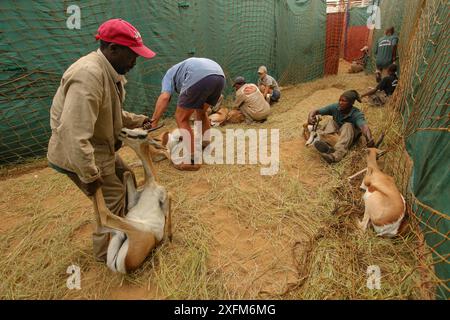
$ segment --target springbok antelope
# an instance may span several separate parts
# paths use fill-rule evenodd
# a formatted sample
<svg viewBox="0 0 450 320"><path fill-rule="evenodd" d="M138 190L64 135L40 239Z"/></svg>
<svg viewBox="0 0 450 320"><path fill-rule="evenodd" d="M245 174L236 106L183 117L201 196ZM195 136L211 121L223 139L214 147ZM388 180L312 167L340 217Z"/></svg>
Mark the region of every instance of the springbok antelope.
<svg viewBox="0 0 450 320"><path fill-rule="evenodd" d="M124 182L127 186L128 206L128 212L125 218L113 215L106 206L101 189L96 190L93 200L95 210L105 231L111 231L112 235L107 252L107 265L113 272L127 273L137 269L143 262L148 255L162 240L167 238L171 240L172 233L171 228L171 197L165 188L157 184L152 170L153 166L150 157L150 146L152 140L147 139L148 132L141 129L130 130L123 128L119 138L136 152L142 162L145 174L145 183L142 189L137 190L130 171L124 174Z"/></svg>
<svg viewBox="0 0 450 320"><path fill-rule="evenodd" d="M363 219L359 224L360 228L365 232L370 220L378 236L382 236L393 237L397 234L402 221L405 215L406 207L405 200L397 188L393 178L380 170L377 164L377 155L380 151L375 148L369 148L367 158L367 173L360 187L366 191L363 197L365 204L365 211Z"/></svg>
<svg viewBox="0 0 450 320"><path fill-rule="evenodd" d="M313 145L314 142L320 140L319 132L318 134L317 131L318 127L320 120L321 122L321 118L320 116L316 116L316 121L314 125L311 125L307 123L303 125L303 135L306 141L305 145L308 146Z"/></svg>

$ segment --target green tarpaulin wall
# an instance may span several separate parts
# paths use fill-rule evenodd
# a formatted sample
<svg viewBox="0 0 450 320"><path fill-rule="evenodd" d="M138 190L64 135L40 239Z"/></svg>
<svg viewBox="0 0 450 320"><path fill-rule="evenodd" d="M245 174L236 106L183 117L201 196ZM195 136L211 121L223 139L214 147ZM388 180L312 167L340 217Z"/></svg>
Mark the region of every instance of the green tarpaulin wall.
<svg viewBox="0 0 450 320"><path fill-rule="evenodd" d="M349 25L350 27L355 26L366 26L368 21L368 19L371 15L368 11L368 7L353 7L348 11L349 17Z"/></svg>
<svg viewBox="0 0 450 320"><path fill-rule="evenodd" d="M165 71L172 65L190 56L207 57L217 61L225 71L228 86L225 93L229 95L231 80L240 74L251 81L256 81L256 71L259 65L267 65L270 74L276 77L282 85L307 81L323 76L325 59L326 0L287 0L281 1L217 0L165 1L148 0L122 1L118 0L82 1L19 1L1 1L0 11L0 164L14 163L32 157L45 155L49 134L49 109L61 77L66 68L80 57L97 48L94 36L99 25L108 19L119 17L129 21L138 28L146 44L158 54L153 60L138 59L138 63L128 76L126 109L138 113L151 113L160 90L160 84ZM72 14L66 11L70 5L79 5L81 16L81 28L70 30L65 23Z"/></svg>

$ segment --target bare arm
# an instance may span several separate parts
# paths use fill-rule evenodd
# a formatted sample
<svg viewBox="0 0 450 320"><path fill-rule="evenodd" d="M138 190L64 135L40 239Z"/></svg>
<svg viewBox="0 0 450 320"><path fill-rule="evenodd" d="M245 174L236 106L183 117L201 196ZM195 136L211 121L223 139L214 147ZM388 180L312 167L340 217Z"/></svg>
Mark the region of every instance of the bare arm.
<svg viewBox="0 0 450 320"><path fill-rule="evenodd" d="M156 103L155 110L152 117L152 127L156 127L161 117L166 111L171 97L170 93L166 92L162 92L158 98L157 102Z"/></svg>
<svg viewBox="0 0 450 320"><path fill-rule="evenodd" d="M376 88L373 89L361 95L361 98L363 98L367 96L369 96L374 94L379 90Z"/></svg>

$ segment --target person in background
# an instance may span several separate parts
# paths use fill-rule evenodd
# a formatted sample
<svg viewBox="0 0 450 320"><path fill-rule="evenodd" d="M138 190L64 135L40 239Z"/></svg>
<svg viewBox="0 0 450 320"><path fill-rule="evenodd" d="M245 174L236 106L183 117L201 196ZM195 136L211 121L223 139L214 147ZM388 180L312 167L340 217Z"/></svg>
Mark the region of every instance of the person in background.
<svg viewBox="0 0 450 320"><path fill-rule="evenodd" d="M276 80L271 76L267 74L267 68L264 66L260 66L258 70L258 86L261 92L267 101L271 104L280 100L281 94L280 89Z"/></svg>
<svg viewBox="0 0 450 320"><path fill-rule="evenodd" d="M397 86L398 82L398 78L396 73L397 71L397 65L393 64L388 67L388 76L384 77L381 82L377 86L377 87L361 95L361 98L368 97L370 104L377 106L382 106L386 103L388 99L394 92Z"/></svg>
<svg viewBox="0 0 450 320"><path fill-rule="evenodd" d="M322 139L315 142L314 146L320 153L323 159L330 163L340 162L348 152L350 148L358 139L361 133L365 136L367 143L367 147L374 147L375 144L370 130L364 115L358 108L354 107L354 102L357 101L361 102L358 92L354 90L350 90L343 93L340 98L339 102L322 108L311 111L308 117L308 123L312 125L316 123L316 115L329 115L333 117L327 124L318 131L320 136L329 135L337 135L337 141L333 147Z"/></svg>
<svg viewBox="0 0 450 320"><path fill-rule="evenodd" d="M145 46L137 29L129 23L121 19L113 19L105 22L99 27L96 39L100 41L100 48L79 59L68 68L63 75L50 109L50 124L52 132L49 142L47 155L49 166L61 173L65 174L89 197L93 196L98 188L102 189L106 205L113 214L124 217L126 213L126 186L123 182L124 171L132 172L116 152L122 146L118 138L123 127L132 129L150 124L150 119L144 115L136 115L123 110L125 95L124 85L126 81L124 75L134 67L138 56L149 59L154 57L155 53ZM100 222L97 218L97 227L93 235L93 243L94 255L98 261L106 262L107 249L109 242L109 233L102 230Z"/></svg>
<svg viewBox="0 0 450 320"><path fill-rule="evenodd" d="M229 117L232 117L235 113L242 116L236 118L244 120L248 123L255 122L261 122L266 120L270 113L270 107L269 103L265 100L263 94L259 91L257 85L250 83L246 83L245 78L238 76L234 81L233 87L236 91L236 98L234 102L233 110L230 112Z"/></svg>
<svg viewBox="0 0 450 320"><path fill-rule="evenodd" d="M366 46L359 50L362 52L362 56L359 58L355 60L353 60L352 64L348 72L351 73L358 73L364 71L365 67L366 67L369 56L369 48Z"/></svg>
<svg viewBox="0 0 450 320"><path fill-rule="evenodd" d="M376 80L378 84L386 74L387 68L397 60L397 50L399 39L397 35L395 35L395 31L394 27L389 27L391 28L386 29L384 36L378 39L376 44L374 48L374 52L376 57Z"/></svg>

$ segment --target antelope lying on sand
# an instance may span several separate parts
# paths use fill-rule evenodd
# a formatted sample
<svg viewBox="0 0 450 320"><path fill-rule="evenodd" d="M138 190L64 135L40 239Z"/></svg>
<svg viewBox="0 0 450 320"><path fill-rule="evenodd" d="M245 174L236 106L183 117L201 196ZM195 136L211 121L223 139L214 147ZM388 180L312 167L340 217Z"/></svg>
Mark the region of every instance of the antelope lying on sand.
<svg viewBox="0 0 450 320"><path fill-rule="evenodd" d="M395 184L394 179L380 170L377 164L377 153L379 150L375 148L369 148L367 158L367 173L360 187L366 191L363 197L365 204L365 211L363 219L359 224L360 228L365 231L367 227L370 220L376 232L379 236L385 236L392 237L397 235L400 226L405 214L406 206L405 201Z"/></svg>
<svg viewBox="0 0 450 320"><path fill-rule="evenodd" d="M143 164L145 175L145 184L141 190L137 190L132 175L128 171L124 175L124 181L127 187L128 205L128 212L125 218L113 215L106 206L100 187L94 197L94 206L104 229L111 230L112 234L107 253L107 264L110 269L115 272L127 273L136 269L140 266L151 251L165 238L171 239L171 219L170 196L164 187L157 184L152 170L153 166L150 157L150 145L152 141L147 139L148 132L141 129L122 129L120 139L137 153Z"/></svg>

